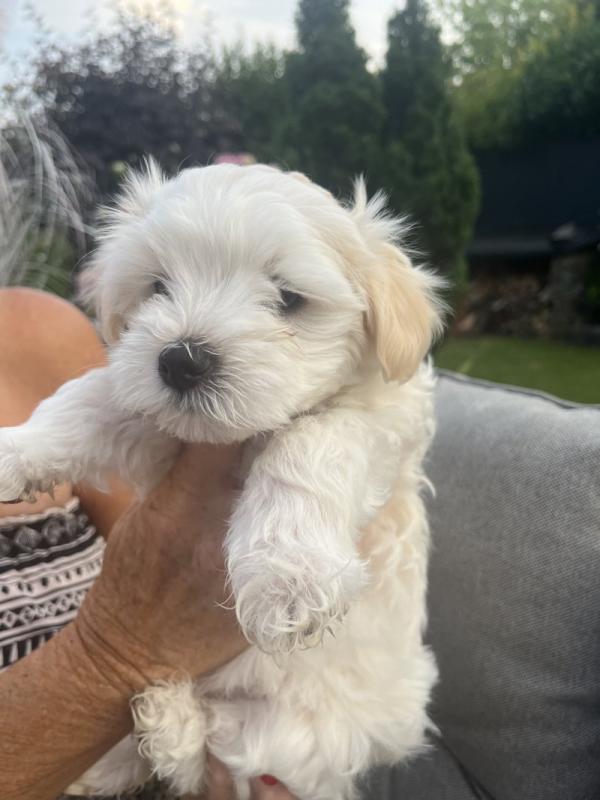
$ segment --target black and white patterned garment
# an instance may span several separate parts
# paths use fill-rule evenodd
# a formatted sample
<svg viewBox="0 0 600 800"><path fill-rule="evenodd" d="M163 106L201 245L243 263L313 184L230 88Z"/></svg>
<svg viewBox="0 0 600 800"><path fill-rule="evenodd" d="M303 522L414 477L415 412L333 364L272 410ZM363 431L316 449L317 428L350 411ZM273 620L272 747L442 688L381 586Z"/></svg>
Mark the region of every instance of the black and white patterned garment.
<svg viewBox="0 0 600 800"><path fill-rule="evenodd" d="M81 510L77 498L72 498L63 508L50 508L36 515L0 518L0 670L6 668L41 645L74 618L88 589L100 572L105 542Z"/></svg>

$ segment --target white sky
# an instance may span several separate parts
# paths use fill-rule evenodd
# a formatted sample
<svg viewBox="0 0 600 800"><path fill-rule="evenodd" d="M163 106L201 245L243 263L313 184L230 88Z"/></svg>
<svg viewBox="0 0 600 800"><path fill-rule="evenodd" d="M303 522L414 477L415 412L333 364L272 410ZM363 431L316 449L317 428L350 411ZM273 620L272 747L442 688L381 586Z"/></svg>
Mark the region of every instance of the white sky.
<svg viewBox="0 0 600 800"><path fill-rule="evenodd" d="M242 33L247 40L273 41L282 46L291 46L295 39L293 22L297 0L170 0L177 13L180 33L183 42L192 42L201 30L208 14L218 40L228 41L237 40ZM76 40L91 21L101 25L110 17L109 3L136 8L154 6L157 0L101 0L95 3L91 0L0 0L0 79L11 74L15 64L23 69L27 51L33 43L36 30L27 19L26 9L29 4L40 14L48 27L62 40ZM386 22L403 0L351 0L352 20L360 43L376 63L380 63L385 52Z"/></svg>

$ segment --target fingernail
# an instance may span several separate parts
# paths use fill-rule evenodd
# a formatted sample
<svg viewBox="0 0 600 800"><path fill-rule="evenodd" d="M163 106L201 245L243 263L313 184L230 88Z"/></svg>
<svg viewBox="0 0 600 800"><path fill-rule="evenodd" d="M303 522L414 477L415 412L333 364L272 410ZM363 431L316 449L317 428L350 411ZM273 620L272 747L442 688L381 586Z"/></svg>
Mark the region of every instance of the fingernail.
<svg viewBox="0 0 600 800"><path fill-rule="evenodd" d="M273 776L268 774L264 774L260 776L260 779L265 785L269 786L273 786L279 783L279 781Z"/></svg>

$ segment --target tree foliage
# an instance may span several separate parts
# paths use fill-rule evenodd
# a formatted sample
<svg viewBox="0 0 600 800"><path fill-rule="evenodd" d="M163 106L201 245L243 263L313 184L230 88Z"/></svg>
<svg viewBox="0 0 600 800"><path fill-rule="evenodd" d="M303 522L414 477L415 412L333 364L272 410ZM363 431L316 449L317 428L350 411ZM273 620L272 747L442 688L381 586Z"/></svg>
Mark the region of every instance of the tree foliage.
<svg viewBox="0 0 600 800"><path fill-rule="evenodd" d="M70 48L47 44L37 56L29 101L32 108L42 105L50 123L58 128L85 160L103 191L113 189L124 165L138 163L145 155L154 155L168 170L175 170L183 160L206 162L215 152L235 144L236 128L214 96L214 64L208 43L201 43L193 52L183 53L172 28L162 20L125 11L118 14L110 31L98 33L88 42Z"/></svg>
<svg viewBox="0 0 600 800"><path fill-rule="evenodd" d="M275 159L278 148L277 137L287 104L287 94L284 79L284 55L272 45L263 46L257 45L249 51L242 41L234 46L225 48L218 59L215 68L216 80L214 96L223 107L224 114L231 124L236 126L238 146L262 161L271 161Z"/></svg>
<svg viewBox="0 0 600 800"><path fill-rule="evenodd" d="M544 129L553 116L562 120L562 136L574 134L577 126L572 126L563 111L574 103L568 88L573 90L578 117L591 98L591 83L600 84L600 76L593 54L597 49L600 0L437 0L436 7L455 40L450 48L454 70L456 104L471 145L477 149L506 149L546 135Z"/></svg>
<svg viewBox="0 0 600 800"><path fill-rule="evenodd" d="M382 79L386 109L386 168L393 206L407 211L419 222L422 242L435 264L455 275L460 272L463 252L471 234L478 206L478 176L474 162L467 148L459 122L454 110L448 84L448 66L437 28L431 21L423 0L408 0L404 9L393 16L388 25L388 51Z"/></svg>
<svg viewBox="0 0 600 800"><path fill-rule="evenodd" d="M287 115L280 132L281 150L286 162L306 172L331 190L347 190L354 175L369 168L375 157L383 122L383 109L375 76L367 71L365 52L357 45L348 12L348 0L300 0L296 17L298 49L286 55L285 78L288 101Z"/></svg>
<svg viewBox="0 0 600 800"><path fill-rule="evenodd" d="M438 0L437 7L455 36L451 51L456 72L461 75L491 70L509 70L518 65L527 53L540 47L547 41L555 38L557 33L572 25L587 0Z"/></svg>
<svg viewBox="0 0 600 800"><path fill-rule="evenodd" d="M521 69L518 83L513 94L509 122L512 141L519 145L534 145L541 141L580 139L600 136L600 21L590 21L564 33L547 48L526 62Z"/></svg>

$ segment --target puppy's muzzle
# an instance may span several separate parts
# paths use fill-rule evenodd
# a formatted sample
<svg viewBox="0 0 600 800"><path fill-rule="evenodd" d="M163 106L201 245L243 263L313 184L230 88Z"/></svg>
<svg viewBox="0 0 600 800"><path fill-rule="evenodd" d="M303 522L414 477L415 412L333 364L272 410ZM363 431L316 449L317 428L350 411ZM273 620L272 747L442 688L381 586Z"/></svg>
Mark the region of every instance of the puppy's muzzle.
<svg viewBox="0 0 600 800"><path fill-rule="evenodd" d="M167 346L161 351L158 361L158 372L163 382L171 388L182 394L187 392L197 387L213 373L217 357L202 344L187 340L183 340Z"/></svg>

